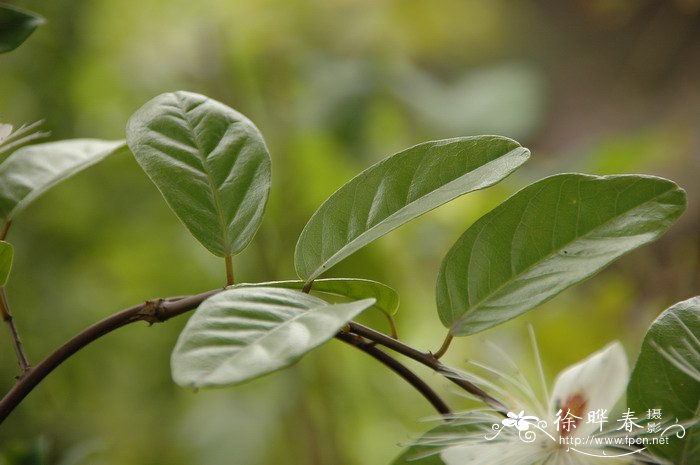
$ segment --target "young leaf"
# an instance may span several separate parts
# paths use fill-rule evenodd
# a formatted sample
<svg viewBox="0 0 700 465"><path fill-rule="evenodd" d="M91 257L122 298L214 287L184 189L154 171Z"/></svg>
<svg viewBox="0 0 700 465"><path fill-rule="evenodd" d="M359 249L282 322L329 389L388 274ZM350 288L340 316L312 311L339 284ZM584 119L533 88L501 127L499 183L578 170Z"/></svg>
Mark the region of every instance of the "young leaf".
<svg viewBox="0 0 700 465"><path fill-rule="evenodd" d="M9 156L0 166L0 221L5 222L10 221L19 212L40 195L50 188L80 171L96 163L125 146L124 141L107 141L91 139L74 139L33 145L20 148Z"/></svg>
<svg viewBox="0 0 700 465"><path fill-rule="evenodd" d="M8 280L12 266L13 258L13 249L12 245L4 241L0 241L0 288L4 287Z"/></svg>
<svg viewBox="0 0 700 465"><path fill-rule="evenodd" d="M567 288L591 276L622 255L657 238L665 232L682 213L686 206L685 192L672 182L656 177L633 175L599 177L579 174L562 174L541 180L520 191L480 219L461 236L444 259L439 272L437 284L437 306L441 320L455 337L473 334L511 319L551 298Z"/></svg>
<svg viewBox="0 0 700 465"><path fill-rule="evenodd" d="M314 281L312 291L342 296L357 300L369 298L373 298L377 301L373 306L388 315L395 315L398 309L399 301L398 293L392 288L382 283L372 280L353 278L327 278ZM304 281L300 280L289 280L285 281L280 281L257 283L241 283L234 287L269 287L293 289L301 290L304 286Z"/></svg>
<svg viewBox="0 0 700 465"><path fill-rule="evenodd" d="M45 23L44 18L35 13L5 4L0 4L0 53L8 52L16 48L24 42L32 33L37 27Z"/></svg>
<svg viewBox="0 0 700 465"><path fill-rule="evenodd" d="M405 223L463 194L490 186L501 180L525 162L530 152L513 140L496 136L478 136L452 139L423 143L396 154L367 169L344 185L328 198L313 215L300 235L295 252L295 265L298 275L309 282L345 258L376 239Z"/></svg>
<svg viewBox="0 0 700 465"><path fill-rule="evenodd" d="M173 352L171 362L173 378L179 385L197 388L237 384L292 365L306 353L330 339L350 320L375 303L373 298L344 304L331 305L318 298L293 290L264 287L258 288L235 287L210 297L202 304L189 321L180 336Z"/></svg>
<svg viewBox="0 0 700 465"><path fill-rule="evenodd" d="M645 337L639 357L633 370L627 390L628 407L640 415L646 415L650 409L660 409L663 420L684 422L700 419L700 377L695 377L700 371L700 297L695 297L676 304L664 311L650 327ZM668 444L649 446L653 452L669 460L674 464L687 465L696 464L700 453L700 427L696 426L687 431L684 438L677 438L674 434L669 437ZM668 433L678 433L677 428Z"/></svg>
<svg viewBox="0 0 700 465"><path fill-rule="evenodd" d="M161 192L169 206L195 237L213 254L223 257L231 256L245 248L257 230L266 205L270 184L270 157L261 135L253 123L241 114L223 104L199 94L179 91L160 95L145 104L129 120L127 128L127 141L139 164Z"/></svg>

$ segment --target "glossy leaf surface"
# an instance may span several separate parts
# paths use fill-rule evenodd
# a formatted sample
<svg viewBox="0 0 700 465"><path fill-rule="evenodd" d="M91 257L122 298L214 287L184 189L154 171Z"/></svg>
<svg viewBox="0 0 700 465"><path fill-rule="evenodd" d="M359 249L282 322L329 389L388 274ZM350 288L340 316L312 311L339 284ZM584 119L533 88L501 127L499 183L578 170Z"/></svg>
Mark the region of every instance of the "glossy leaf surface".
<svg viewBox="0 0 700 465"><path fill-rule="evenodd" d="M289 366L297 361L306 353L330 339L350 320L374 303L374 298L343 304L329 304L316 297L293 290L264 287L258 288L247 288L243 287L226 290L206 300L190 319L180 336L173 352L171 362L173 377L178 384L195 388L220 386L240 383Z"/></svg>
<svg viewBox="0 0 700 465"><path fill-rule="evenodd" d="M567 288L591 276L622 255L657 238L670 228L686 207L685 192L671 181L655 177L632 175L601 177L578 174L562 174L541 180L520 191L480 219L461 236L443 260L437 282L437 305L441 321L456 337L473 334L511 319L551 298Z"/></svg>
<svg viewBox="0 0 700 465"><path fill-rule="evenodd" d="M4 287L8 280L11 271L13 260L13 246L5 241L0 241L0 288Z"/></svg>
<svg viewBox="0 0 700 465"><path fill-rule="evenodd" d="M11 220L14 216L45 191L82 170L96 163L125 146L124 141L107 141L92 139L74 139L26 146L15 151L0 165L0 220L4 222Z"/></svg>
<svg viewBox="0 0 700 465"><path fill-rule="evenodd" d="M259 131L245 116L223 104L202 95L186 92L164 93L149 101L130 118L127 128L127 141L138 162L160 191L168 204L193 235L210 251L217 256L228 256L243 250L258 229L267 202L271 175L269 154Z"/></svg>
<svg viewBox="0 0 700 465"><path fill-rule="evenodd" d="M452 139L423 143L396 154L370 167L344 185L327 199L313 215L300 235L295 252L295 265L298 274L307 281L311 281L342 260L366 245L401 225L463 194L490 186L501 180L525 162L530 152L511 139L495 136L478 136Z"/></svg>
<svg viewBox="0 0 700 465"><path fill-rule="evenodd" d="M0 4L0 53L8 52L16 48L24 42L32 33L37 27L45 23L44 18L32 12L17 8L13 6L5 4Z"/></svg>
<svg viewBox="0 0 700 465"><path fill-rule="evenodd" d="M692 419L700 420L700 297L695 297L674 305L662 313L647 332L627 389L628 406L640 416L646 415L649 409L659 409L663 419L675 422L676 418L682 423ZM686 465L696 464L700 453L700 425L696 425L688 430L684 438L678 438L674 435L669 436L668 444L650 446L653 452L670 460L675 464ZM678 429L671 429L668 434L677 433Z"/></svg>

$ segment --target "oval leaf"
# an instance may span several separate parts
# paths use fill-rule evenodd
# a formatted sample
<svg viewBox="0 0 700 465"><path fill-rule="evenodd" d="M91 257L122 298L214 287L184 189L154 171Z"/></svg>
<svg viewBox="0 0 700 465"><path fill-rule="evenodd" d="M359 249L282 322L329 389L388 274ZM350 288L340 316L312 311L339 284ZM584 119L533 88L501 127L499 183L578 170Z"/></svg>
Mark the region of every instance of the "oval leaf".
<svg viewBox="0 0 700 465"><path fill-rule="evenodd" d="M306 353L330 339L349 321L374 303L374 298L345 304L329 304L316 297L293 290L269 288L233 288L222 292L206 300L190 319L180 336L173 352L171 362L173 378L179 385L197 388L237 384L292 365Z"/></svg>
<svg viewBox="0 0 700 465"><path fill-rule="evenodd" d="M676 418L681 423L700 419L700 297L695 297L674 305L663 312L651 326L646 335L627 389L628 407L640 415L645 415L649 409L661 409L662 419L674 422ZM696 426L688 431L683 439L671 435L668 444L649 446L652 451L676 464L686 465L695 464L700 454L700 427Z"/></svg>
<svg viewBox="0 0 700 465"><path fill-rule="evenodd" d="M462 235L443 260L437 282L437 306L441 320L455 337L473 334L511 319L551 298L570 286L591 276L622 255L661 236L684 211L686 204L685 192L671 181L655 177L632 175L602 177L577 174L564 174L547 178L526 187L480 219Z"/></svg>
<svg viewBox="0 0 700 465"><path fill-rule="evenodd" d="M16 48L24 42L32 33L37 27L45 23L44 18L35 13L5 4L0 4L0 53L8 52Z"/></svg>
<svg viewBox="0 0 700 465"><path fill-rule="evenodd" d="M4 222L10 221L20 211L39 196L50 188L80 171L96 163L125 146L124 141L107 141L91 139L74 139L33 145L20 148L9 156L0 166L0 220Z"/></svg>
<svg viewBox="0 0 700 465"><path fill-rule="evenodd" d="M130 118L127 128L127 141L139 164L161 192L169 206L195 237L213 254L223 257L233 255L246 247L259 227L267 201L271 175L269 154L260 133L253 123L240 113L216 101L202 95L186 92L161 94L144 105Z"/></svg>
<svg viewBox="0 0 700 465"><path fill-rule="evenodd" d="M397 292L392 288L382 283L373 280L354 278L330 278L315 280L312 289L313 292L318 292L347 297L356 300L368 298L373 298L377 301L373 306L388 315L395 315L398 309L399 303L399 297ZM301 290L304 286L304 281L300 280L289 280L285 281L279 281L256 283L241 283L234 287L269 287L293 289Z"/></svg>
<svg viewBox="0 0 700 465"><path fill-rule="evenodd" d="M12 245L4 241L0 241L0 288L5 287L9 277L11 271L13 260L13 249Z"/></svg>
<svg viewBox="0 0 700 465"><path fill-rule="evenodd" d="M300 235L295 252L295 265L298 275L309 282L345 258L371 242L401 225L463 194L493 185L515 170L529 158L529 151L513 140L496 136L478 136L452 139L423 143L396 154L367 169L344 185L327 199L313 215Z"/></svg>

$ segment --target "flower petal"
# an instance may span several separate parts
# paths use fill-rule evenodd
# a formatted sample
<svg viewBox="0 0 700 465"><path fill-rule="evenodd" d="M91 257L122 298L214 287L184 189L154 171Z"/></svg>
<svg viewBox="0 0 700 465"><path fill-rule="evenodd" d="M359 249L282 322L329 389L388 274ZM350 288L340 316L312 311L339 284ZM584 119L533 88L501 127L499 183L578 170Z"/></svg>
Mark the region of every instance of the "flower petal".
<svg viewBox="0 0 700 465"><path fill-rule="evenodd" d="M578 436L584 436L590 434L597 429L599 425L592 423L586 423L586 413L599 409L611 410L615 403L624 392L629 376L627 357L621 344L616 341L582 361L562 371L556 378L550 403L550 415L554 420L555 414L560 408L567 413L567 402L575 404L581 411L575 412L572 407L572 413L583 418L571 434Z"/></svg>
<svg viewBox="0 0 700 465"><path fill-rule="evenodd" d="M447 465L531 465L539 463L548 456L548 451L536 444L525 443L520 441L516 435L513 440L505 441L474 443L449 447L442 451L440 455L443 462Z"/></svg>

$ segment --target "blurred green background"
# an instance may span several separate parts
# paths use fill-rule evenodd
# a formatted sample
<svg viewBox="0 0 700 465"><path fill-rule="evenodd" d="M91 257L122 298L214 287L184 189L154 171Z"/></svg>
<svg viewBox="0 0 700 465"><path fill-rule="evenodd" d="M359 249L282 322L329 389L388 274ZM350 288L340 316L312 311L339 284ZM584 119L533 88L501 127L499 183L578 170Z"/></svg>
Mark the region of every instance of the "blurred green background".
<svg viewBox="0 0 700 465"><path fill-rule="evenodd" d="M484 338L497 343L526 367L533 364L527 341L527 322L534 326L549 376L616 338L624 342L632 364L647 325L668 305L700 293L700 2L624 0L555 1L477 0L315 0L201 1L39 0L12 2L41 14L49 20L19 50L0 56L0 118L17 125L43 118L54 139L82 137L123 138L126 118L158 93L181 89L204 93L250 116L266 137L273 159L273 188L266 218L253 244L235 260L237 279L247 281L293 278L293 247L303 225L323 199L360 170L391 153L426 140L486 133L509 135L533 150L533 157L523 169L494 188L464 197L394 232L342 263L330 275L374 278L397 288L402 298L397 324L402 338L418 348L436 350L445 334L434 309L434 281L441 258L465 227L516 190L541 177L566 170L602 174L632 172L669 176L689 191L689 210L677 225L657 243L625 257L608 270L517 320L454 344L445 360L460 368L468 358L498 363L482 346ZM237 388L193 393L175 386L169 376L169 355L185 317L151 328L138 323L95 342L50 375L0 427L0 464L121 465L387 464L413 436L429 427L420 421L434 414L426 402L402 381L362 353L333 340L292 368ZM147 298L193 293L223 285L224 266L191 238L129 155L112 158L47 193L18 218L7 238L16 246L16 264L7 291L31 361L37 362L59 344L94 321ZM6 331L0 331L0 391L9 390L18 371ZM471 406L438 376L416 367L458 410ZM367 314L365 322L385 331L381 316Z"/></svg>

